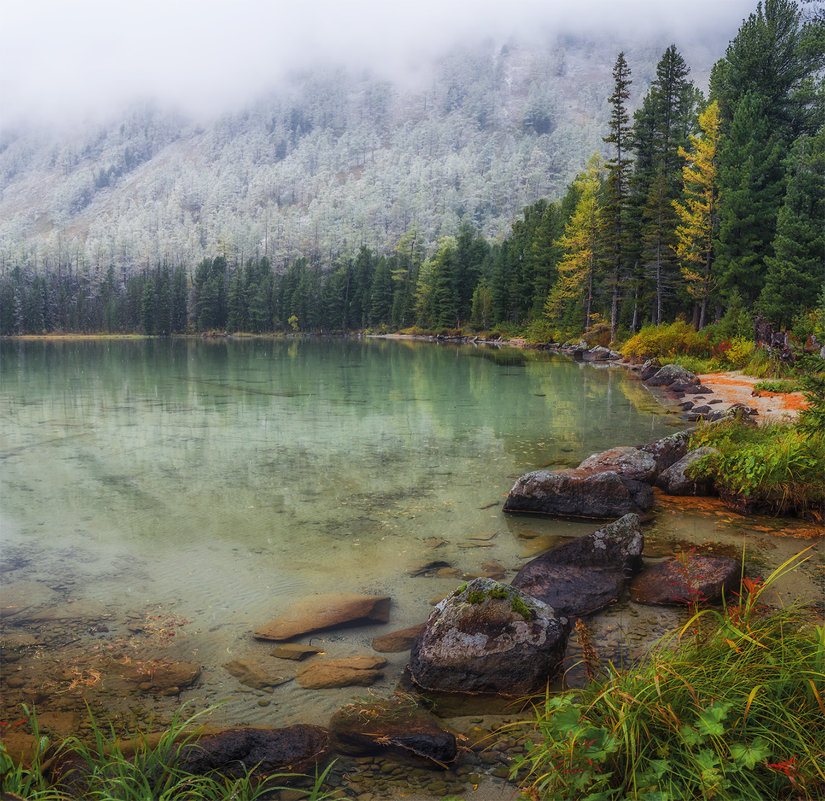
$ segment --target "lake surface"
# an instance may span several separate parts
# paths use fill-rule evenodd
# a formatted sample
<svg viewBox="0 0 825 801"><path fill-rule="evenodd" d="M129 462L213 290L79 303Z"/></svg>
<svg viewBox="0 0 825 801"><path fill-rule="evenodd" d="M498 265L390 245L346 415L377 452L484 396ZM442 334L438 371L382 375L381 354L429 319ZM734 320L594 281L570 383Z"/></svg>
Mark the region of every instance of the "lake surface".
<svg viewBox="0 0 825 801"><path fill-rule="evenodd" d="M592 367L537 353L382 340L203 340L0 342L0 536L6 581L43 581L63 599L103 602L111 616L104 631L79 632L77 642L84 648L131 648L137 654L160 648L171 659L193 659L203 666L201 684L180 697L198 707L226 700L219 713L227 722L278 725L301 721L321 723L359 690L305 691L292 681L270 693L250 690L229 675L221 664L239 657L267 657L273 644L253 641L250 634L303 595L342 590L388 594L393 600L390 623L304 637L333 657L370 652L371 637L423 621L431 610L430 600L454 589L458 579L408 576L410 565L438 558L463 574L479 571L484 563L499 562L508 576L554 537L589 533L595 524L503 516L500 503L518 475L544 465L556 470L612 446L647 442L674 431L677 424L640 383L620 369ZM663 516L662 536L742 540L740 528L718 532L733 516L699 523L686 511ZM393 653L380 691L392 689L409 655Z"/></svg>

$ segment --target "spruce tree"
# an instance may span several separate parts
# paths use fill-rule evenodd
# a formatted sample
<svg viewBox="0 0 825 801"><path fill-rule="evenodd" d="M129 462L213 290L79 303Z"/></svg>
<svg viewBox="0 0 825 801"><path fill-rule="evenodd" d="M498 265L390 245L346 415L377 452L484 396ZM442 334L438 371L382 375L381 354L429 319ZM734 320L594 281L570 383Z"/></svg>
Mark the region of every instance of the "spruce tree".
<svg viewBox="0 0 825 801"><path fill-rule="evenodd" d="M778 326L788 328L800 310L814 308L818 298L825 288L825 131L821 131L816 137L803 137L795 144L787 190L778 218L776 234L773 245L774 255L767 259L767 274L759 305L767 319Z"/></svg>
<svg viewBox="0 0 825 801"><path fill-rule="evenodd" d="M738 105L727 136L723 137L719 152L719 180L720 184L719 231L714 272L723 296L735 286L746 302L752 305L764 285L766 261L772 256L777 217L784 192L783 150L778 137L773 133L764 110L764 101L760 95L749 91Z"/></svg>
<svg viewBox="0 0 825 801"><path fill-rule="evenodd" d="M611 295L611 339L614 338L618 322L618 307L622 286L629 273L630 230L628 224L629 206L629 179L631 163L630 152L630 131L627 104L629 98L630 70L622 51L618 56L613 71L614 89L609 99L611 114L609 125L609 135L602 141L613 146L613 155L605 164L607 175L605 191L605 202L601 210L601 216L607 268L607 279Z"/></svg>

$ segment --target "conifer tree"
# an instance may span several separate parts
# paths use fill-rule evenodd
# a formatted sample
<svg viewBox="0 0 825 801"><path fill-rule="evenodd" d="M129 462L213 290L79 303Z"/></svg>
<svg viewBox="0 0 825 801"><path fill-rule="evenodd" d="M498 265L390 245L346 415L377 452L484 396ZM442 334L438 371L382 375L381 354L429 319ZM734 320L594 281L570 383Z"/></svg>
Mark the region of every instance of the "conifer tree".
<svg viewBox="0 0 825 801"><path fill-rule="evenodd" d="M774 255L767 259L767 274L759 305L769 321L787 329L801 309L814 308L818 298L825 289L825 129L815 137L803 137L795 144L787 191L779 214L776 235L773 245Z"/></svg>
<svg viewBox="0 0 825 801"><path fill-rule="evenodd" d="M627 109L631 73L623 52L620 52L613 69L614 89L609 99L611 114L609 125L609 135L602 141L613 146L613 155L605 164L607 175L605 191L605 202L601 210L601 215L606 262L608 266L607 280L611 294L611 339L615 336L618 320L618 307L621 287L629 272L628 266L630 245L628 221L629 207L629 175L631 166L629 117Z"/></svg>
<svg viewBox="0 0 825 801"><path fill-rule="evenodd" d="M681 222L676 231L678 240L677 253L688 292L696 301L694 312L694 325L699 328L704 327L709 299L712 287L712 269L718 217L719 190L718 171L718 155L720 140L720 114L718 102L713 101L699 119L702 137L690 136L692 147L690 152L683 149L679 152L687 162L683 168L684 202L674 201L674 207Z"/></svg>
<svg viewBox="0 0 825 801"><path fill-rule="evenodd" d="M714 272L724 296L735 286L747 304L753 304L764 284L766 259L772 256L776 222L784 191L784 172L781 143L772 130L764 109L762 96L749 91L738 104L727 135L723 137L719 151L719 179L720 185L718 242Z"/></svg>

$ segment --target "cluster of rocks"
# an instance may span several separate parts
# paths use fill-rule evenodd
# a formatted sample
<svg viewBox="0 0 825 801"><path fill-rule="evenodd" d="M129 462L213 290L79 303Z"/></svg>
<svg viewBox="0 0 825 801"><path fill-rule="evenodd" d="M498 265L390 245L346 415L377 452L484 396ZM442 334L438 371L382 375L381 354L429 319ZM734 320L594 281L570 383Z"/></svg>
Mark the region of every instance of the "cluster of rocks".
<svg viewBox="0 0 825 801"><path fill-rule="evenodd" d="M699 378L693 373L678 365L670 364L660 367L657 362L647 361L639 369L639 377L647 386L662 388L677 400L682 400L678 407L682 410L684 419L693 422L703 419L712 422L734 415L747 419L757 414L756 408L740 404L735 404L725 409L721 409L722 399L713 397L713 393L710 388L701 384Z"/></svg>

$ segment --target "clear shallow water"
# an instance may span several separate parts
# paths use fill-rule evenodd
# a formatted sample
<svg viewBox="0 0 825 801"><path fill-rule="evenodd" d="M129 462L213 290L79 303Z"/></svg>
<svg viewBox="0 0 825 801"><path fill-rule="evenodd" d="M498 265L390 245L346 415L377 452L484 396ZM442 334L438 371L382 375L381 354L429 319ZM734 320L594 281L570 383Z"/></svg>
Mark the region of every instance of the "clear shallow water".
<svg viewBox="0 0 825 801"><path fill-rule="evenodd" d="M563 467L612 446L645 442L674 431L673 422L640 384L618 369L599 369L529 353L379 340L299 340L0 342L0 546L21 564L6 572L7 580L42 580L65 597L103 601L112 615L108 640L130 638L129 621L170 617L183 623L165 653L204 665L201 686L182 695L204 704L232 697L221 713L232 723L325 722L325 716L359 691L303 691L293 681L270 694L251 693L220 667L231 658L267 655L273 646L251 639L251 631L281 612L293 599L314 593L344 590L384 593L394 598L390 624L313 636L331 657L369 651L372 636L425 620L432 598L453 589L456 579L408 578L409 565L437 558L464 572L478 571L484 562L499 561L509 576L534 552L535 537L581 534L594 529L594 524L504 517L499 506L517 475L540 466ZM393 686L408 656L392 654L383 689Z"/></svg>

